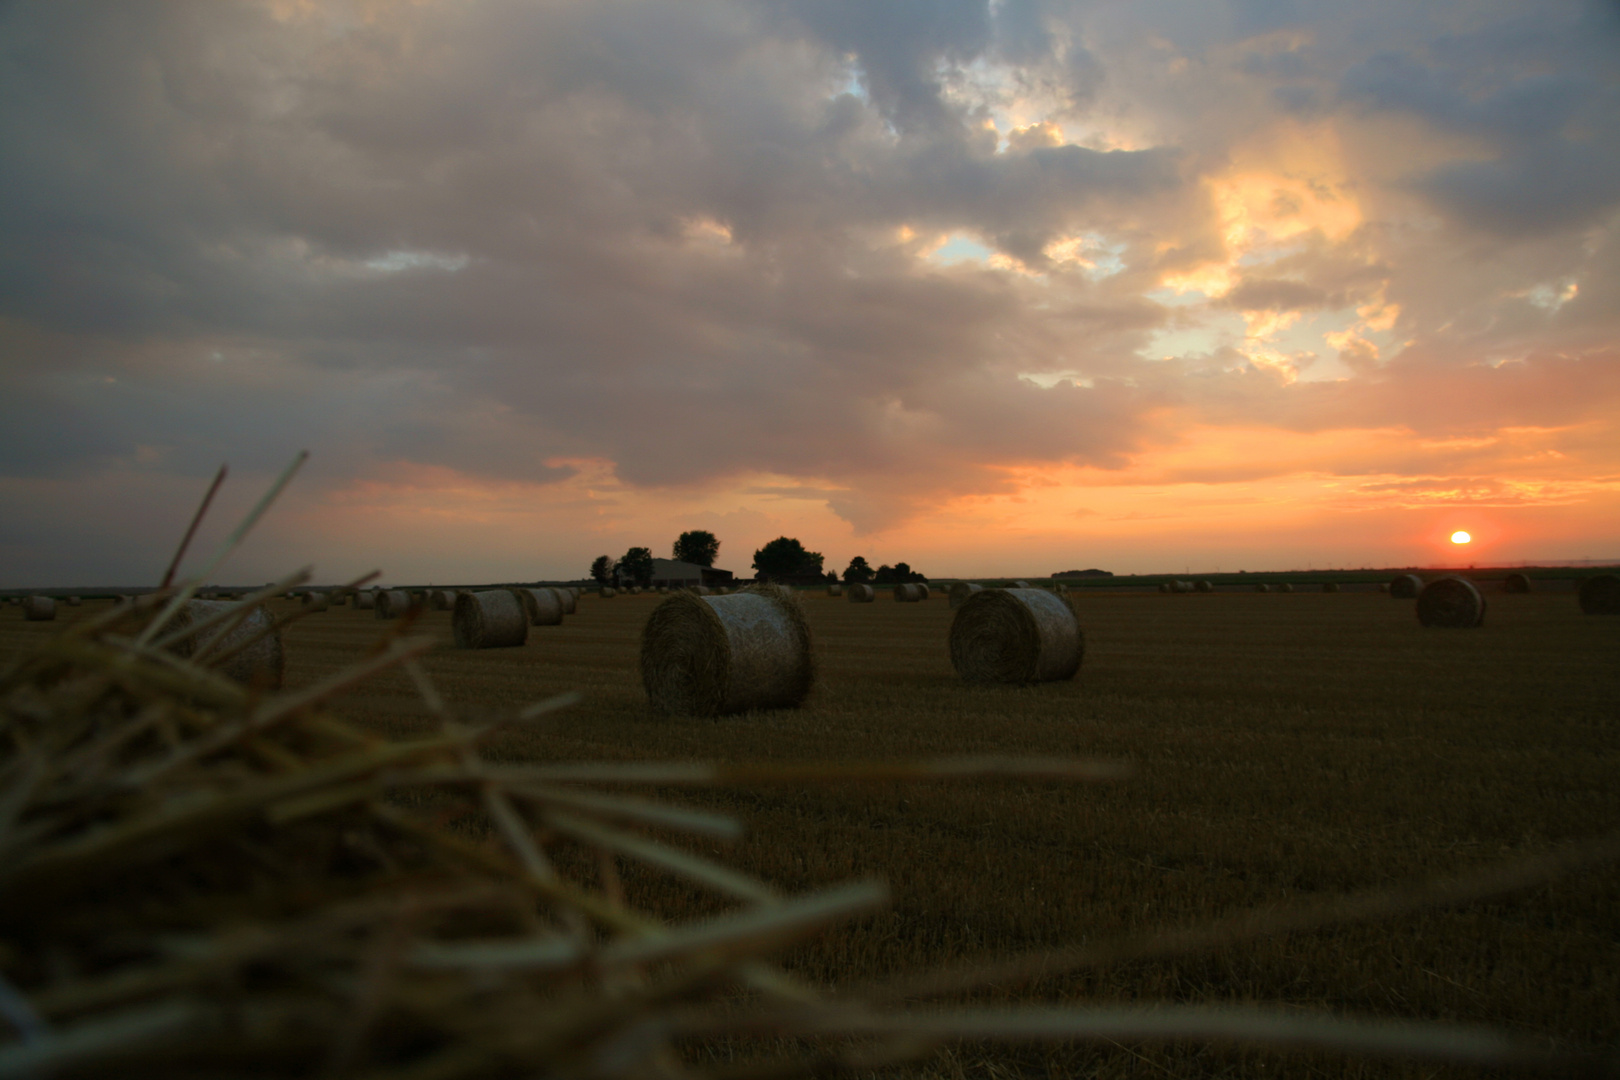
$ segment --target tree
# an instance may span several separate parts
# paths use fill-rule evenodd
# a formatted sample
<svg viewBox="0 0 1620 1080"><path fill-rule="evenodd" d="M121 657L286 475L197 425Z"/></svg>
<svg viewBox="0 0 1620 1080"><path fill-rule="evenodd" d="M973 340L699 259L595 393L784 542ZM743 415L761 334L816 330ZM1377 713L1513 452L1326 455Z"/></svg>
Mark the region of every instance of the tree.
<svg viewBox="0 0 1620 1080"><path fill-rule="evenodd" d="M873 579L873 584L880 585L891 585L897 583L895 573L895 569L887 564L882 564L878 569Z"/></svg>
<svg viewBox="0 0 1620 1080"><path fill-rule="evenodd" d="M673 545L673 559L706 567L712 567L719 550L720 542L712 533L705 530L691 530L682 533Z"/></svg>
<svg viewBox="0 0 1620 1080"><path fill-rule="evenodd" d="M761 575L767 577L786 577L810 574L820 575L824 556L805 549L799 540L783 536L771 541L754 553L753 567Z"/></svg>
<svg viewBox="0 0 1620 1080"><path fill-rule="evenodd" d="M912 583L927 583L928 580L926 576L911 569L908 563L902 561L897 563L892 567L886 565L880 566L873 580L873 584L884 585L894 585Z"/></svg>
<svg viewBox="0 0 1620 1080"><path fill-rule="evenodd" d="M857 584L869 583L873 577L873 571L864 557L858 555L852 558L843 575L843 580L848 583Z"/></svg>
<svg viewBox="0 0 1620 1080"><path fill-rule="evenodd" d="M600 555L591 563L590 576L600 584L606 585L610 582L613 569L613 561L610 556Z"/></svg>
<svg viewBox="0 0 1620 1080"><path fill-rule="evenodd" d="M653 569L653 557L650 549L645 547L631 547L618 562L615 568L621 577L638 585L647 586L651 584Z"/></svg>

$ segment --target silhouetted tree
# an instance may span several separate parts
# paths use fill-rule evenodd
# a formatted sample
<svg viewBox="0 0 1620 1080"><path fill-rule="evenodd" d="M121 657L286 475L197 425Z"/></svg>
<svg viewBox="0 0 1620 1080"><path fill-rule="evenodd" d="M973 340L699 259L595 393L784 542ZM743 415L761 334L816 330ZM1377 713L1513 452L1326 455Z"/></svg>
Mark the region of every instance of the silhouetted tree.
<svg viewBox="0 0 1620 1080"><path fill-rule="evenodd" d="M928 580L926 576L911 569L907 562L898 562L892 567L886 565L880 566L873 580L873 584L882 585L892 585L912 583L927 583Z"/></svg>
<svg viewBox="0 0 1620 1080"><path fill-rule="evenodd" d="M705 530L691 530L682 533L673 545L673 559L706 567L712 567L721 543L712 533Z"/></svg>
<svg viewBox="0 0 1620 1080"><path fill-rule="evenodd" d="M843 580L848 583L864 584L872 581L874 572L864 557L858 555L852 558L843 575Z"/></svg>
<svg viewBox="0 0 1620 1080"><path fill-rule="evenodd" d="M599 583L605 585L611 582L613 571L613 561L609 555L600 555L592 563L590 569L590 576Z"/></svg>
<svg viewBox="0 0 1620 1080"><path fill-rule="evenodd" d="M644 586L650 585L653 571L653 557L650 549L645 547L632 547L619 559L615 568L620 577L632 583Z"/></svg>
<svg viewBox="0 0 1620 1080"><path fill-rule="evenodd" d="M758 573L767 577L784 577L807 574L821 575L824 558L823 554L807 551L799 540L783 536L771 541L754 553L753 567Z"/></svg>

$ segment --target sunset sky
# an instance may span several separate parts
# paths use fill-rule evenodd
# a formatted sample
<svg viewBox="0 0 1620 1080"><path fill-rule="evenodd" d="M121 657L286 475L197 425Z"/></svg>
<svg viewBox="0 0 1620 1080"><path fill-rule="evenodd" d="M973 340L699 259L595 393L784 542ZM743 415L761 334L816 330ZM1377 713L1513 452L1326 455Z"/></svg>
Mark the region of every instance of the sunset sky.
<svg viewBox="0 0 1620 1080"><path fill-rule="evenodd" d="M943 576L1490 563L1620 557L1620 4L1559 2L781 0L48 3L0 5L0 586L155 583L216 467L233 469L203 546L219 538L300 448L311 462L222 579L259 582L311 562L323 582L381 567L387 580L440 583L582 577L593 556L644 544L662 556L684 528L716 532L722 567L747 573L754 548L787 533L842 568L854 554Z"/></svg>

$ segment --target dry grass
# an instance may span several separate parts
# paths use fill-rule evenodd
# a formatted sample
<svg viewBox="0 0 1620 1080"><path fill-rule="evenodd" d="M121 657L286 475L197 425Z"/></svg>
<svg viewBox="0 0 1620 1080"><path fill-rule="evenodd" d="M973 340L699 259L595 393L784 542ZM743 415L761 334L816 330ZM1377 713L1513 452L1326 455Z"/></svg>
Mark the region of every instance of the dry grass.
<svg viewBox="0 0 1620 1080"><path fill-rule="evenodd" d="M522 649L454 652L447 612L426 612L418 626L444 643L422 662L448 699L498 709L576 688L586 699L539 734L515 734L488 748L492 760L653 758L776 761L993 753L1128 758L1138 766L1132 782L1104 789L1022 781L947 788L921 786L778 788L681 796L750 822L750 839L712 853L790 892L881 875L896 894L892 909L796 950L788 965L815 982L881 980L928 965L1199 923L1226 913L1469 868L1620 826L1620 745L1615 738L1620 620L1582 618L1571 596L1509 595L1493 602L1489 624L1466 636L1425 632L1406 605L1377 594L1302 594L1283 606L1255 594L1221 594L1195 606L1153 595L1076 597L1088 655L1078 680L1023 688L965 688L949 669L946 605L854 605L811 594L804 601L815 636L823 680L804 709L712 720L651 717L634 676L639 632L656 598L585 599L564 626L536 628ZM994 994L989 1001L1040 999L1088 1003L1280 1001L1303 1009L1490 1024L1520 1033L1588 1043L1620 1040L1620 872L1593 869L1509 898L1088 971ZM1236 1075L1434 1076L1432 1067L1183 1045L1061 1046L1048 1049L957 1048L924 1070L939 1075L1231 1076ZM338 608L287 630L288 687L306 686L362 657L379 631L370 613ZM393 734L431 729L406 674L394 671L338 706L352 719ZM43 625L10 614L0 624L0 654L106 609L94 601ZM701 913L703 902L648 875L629 875L626 889L674 915Z"/></svg>

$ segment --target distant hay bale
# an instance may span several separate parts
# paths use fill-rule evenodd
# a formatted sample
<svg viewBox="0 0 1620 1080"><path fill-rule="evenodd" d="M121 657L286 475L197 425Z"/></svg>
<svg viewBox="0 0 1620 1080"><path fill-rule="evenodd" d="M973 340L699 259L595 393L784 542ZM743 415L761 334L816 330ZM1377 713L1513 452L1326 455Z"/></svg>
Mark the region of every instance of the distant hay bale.
<svg viewBox="0 0 1620 1080"><path fill-rule="evenodd" d="M642 591L642 587L633 585L627 590L630 595L639 595Z"/></svg>
<svg viewBox="0 0 1620 1080"><path fill-rule="evenodd" d="M81 597L74 595L66 598L65 602L67 606L74 607L81 606L82 602Z"/></svg>
<svg viewBox="0 0 1620 1080"><path fill-rule="evenodd" d="M948 594L949 608L954 609L960 607L969 597L983 589L981 585L968 582L956 582L951 587Z"/></svg>
<svg viewBox="0 0 1620 1080"><path fill-rule="evenodd" d="M278 691L282 688L285 672L285 654L280 632L274 629L274 620L266 608L255 604L245 617L216 645L209 648L209 655L202 658L201 663L238 682L268 691ZM212 617L241 608L242 604L236 601L190 600L162 627L161 636L177 633ZM190 659L214 640L221 626L215 625L183 638L170 647L170 651L183 658ZM227 654L254 638L259 639L221 664L214 664L212 658Z"/></svg>
<svg viewBox="0 0 1620 1080"><path fill-rule="evenodd" d="M24 621L51 621L55 619L57 605L55 599L49 596L38 594L27 597L23 602Z"/></svg>
<svg viewBox="0 0 1620 1080"><path fill-rule="evenodd" d="M1277 586L1277 591L1281 593L1294 593L1294 588L1292 584L1284 581Z"/></svg>
<svg viewBox="0 0 1620 1080"><path fill-rule="evenodd" d="M1204 593L1212 593L1214 589L1213 583L1206 579L1201 579L1195 582L1195 588L1197 592Z"/></svg>
<svg viewBox="0 0 1620 1080"><path fill-rule="evenodd" d="M669 592L667 586L660 585L656 588L656 592L660 595L665 595Z"/></svg>
<svg viewBox="0 0 1620 1080"><path fill-rule="evenodd" d="M1487 603L1473 583L1460 576L1447 575L1431 581L1424 585L1417 597L1416 612L1420 623L1427 627L1458 628L1476 627L1483 624Z"/></svg>
<svg viewBox="0 0 1620 1080"><path fill-rule="evenodd" d="M358 610L371 610L375 608L376 602L376 594L371 592L357 592L352 595L353 607Z"/></svg>
<svg viewBox="0 0 1620 1080"><path fill-rule="evenodd" d="M614 598L617 594L616 590L609 586L604 586L599 589L599 598L606 599Z"/></svg>
<svg viewBox="0 0 1620 1080"><path fill-rule="evenodd" d="M1061 596L1069 593L1069 587L1066 583L1060 582L1055 582L1052 587L1052 591L1056 594Z"/></svg>
<svg viewBox="0 0 1620 1080"><path fill-rule="evenodd" d="M1323 584L1321 592L1326 593L1337 593L1341 590L1339 584L1335 582L1327 582Z"/></svg>
<svg viewBox="0 0 1620 1080"><path fill-rule="evenodd" d="M836 598L843 596L843 588L841 584L833 583L828 586L827 591L827 596Z"/></svg>
<svg viewBox="0 0 1620 1080"><path fill-rule="evenodd" d="M1269 593L1272 591L1271 586L1267 583L1262 582L1255 585L1255 591L1259 593Z"/></svg>
<svg viewBox="0 0 1620 1080"><path fill-rule="evenodd" d="M917 602L927 599L927 591L926 586L913 583L896 585L893 590L894 599L898 602L904 602L908 603Z"/></svg>
<svg viewBox="0 0 1620 1080"><path fill-rule="evenodd" d="M552 591L557 595L558 601L565 616L577 614L577 599L573 590L567 588L553 587Z"/></svg>
<svg viewBox="0 0 1620 1080"><path fill-rule="evenodd" d="M1415 599L1423 586L1423 580L1415 574L1404 574L1396 577L1388 583L1388 592L1391 598L1402 599Z"/></svg>
<svg viewBox="0 0 1620 1080"><path fill-rule="evenodd" d="M376 594L373 604L376 619L391 620L402 616L411 608L413 600L406 590L386 590Z"/></svg>
<svg viewBox="0 0 1620 1080"><path fill-rule="evenodd" d="M1171 582L1161 582L1156 589L1162 594L1169 594L1173 592L1173 587Z"/></svg>
<svg viewBox="0 0 1620 1080"><path fill-rule="evenodd" d="M1174 592L1185 594L1190 594L1196 590L1195 584L1190 581L1178 580L1173 583Z"/></svg>
<svg viewBox="0 0 1620 1080"><path fill-rule="evenodd" d="M452 630L455 647L463 649L477 649L521 646L525 644L530 623L522 601L512 591L496 589L476 592L460 592L456 599L452 614Z"/></svg>
<svg viewBox="0 0 1620 1080"><path fill-rule="evenodd" d="M430 590L428 597L428 606L430 610L449 610L453 608L456 594L453 590L441 589Z"/></svg>
<svg viewBox="0 0 1620 1080"><path fill-rule="evenodd" d="M565 619L562 604L555 591L548 588L518 588L510 590L519 599L531 626L548 626L561 625Z"/></svg>
<svg viewBox="0 0 1620 1080"><path fill-rule="evenodd" d="M1046 591L1033 589L990 589L973 594L957 609L948 638L952 663L959 676L969 683L1027 683L1073 679L1082 664L1085 642L1072 608L1066 601Z"/></svg>
<svg viewBox="0 0 1620 1080"><path fill-rule="evenodd" d="M316 613L324 612L329 609L329 598L327 593L323 592L310 591L303 594L302 599L303 606Z"/></svg>
<svg viewBox="0 0 1620 1080"><path fill-rule="evenodd" d="M790 589L760 584L732 595L713 597L674 595L657 606L643 630L640 659L643 684L653 709L662 715L717 716L757 709L798 707L809 693L815 677L810 630L799 603Z"/></svg>
<svg viewBox="0 0 1620 1080"><path fill-rule="evenodd" d="M1011 588L1024 589L1031 588L1028 582L1022 579L1013 581L1009 587Z"/></svg>
<svg viewBox="0 0 1620 1080"><path fill-rule="evenodd" d="M689 588L691 594L699 596L710 595L712 590L708 587L703 585L697 585Z"/></svg>
<svg viewBox="0 0 1620 1080"><path fill-rule="evenodd" d="M1505 592L1519 594L1528 593L1532 591L1531 579L1524 573L1515 572L1510 574L1504 579L1503 586Z"/></svg>
<svg viewBox="0 0 1620 1080"><path fill-rule="evenodd" d="M846 594L850 603L871 603L875 601L875 591L872 586L865 584L851 584Z"/></svg>
<svg viewBox="0 0 1620 1080"><path fill-rule="evenodd" d="M1583 582L1578 593L1580 607L1583 613L1590 615L1620 615L1620 577L1612 574L1592 576Z"/></svg>

